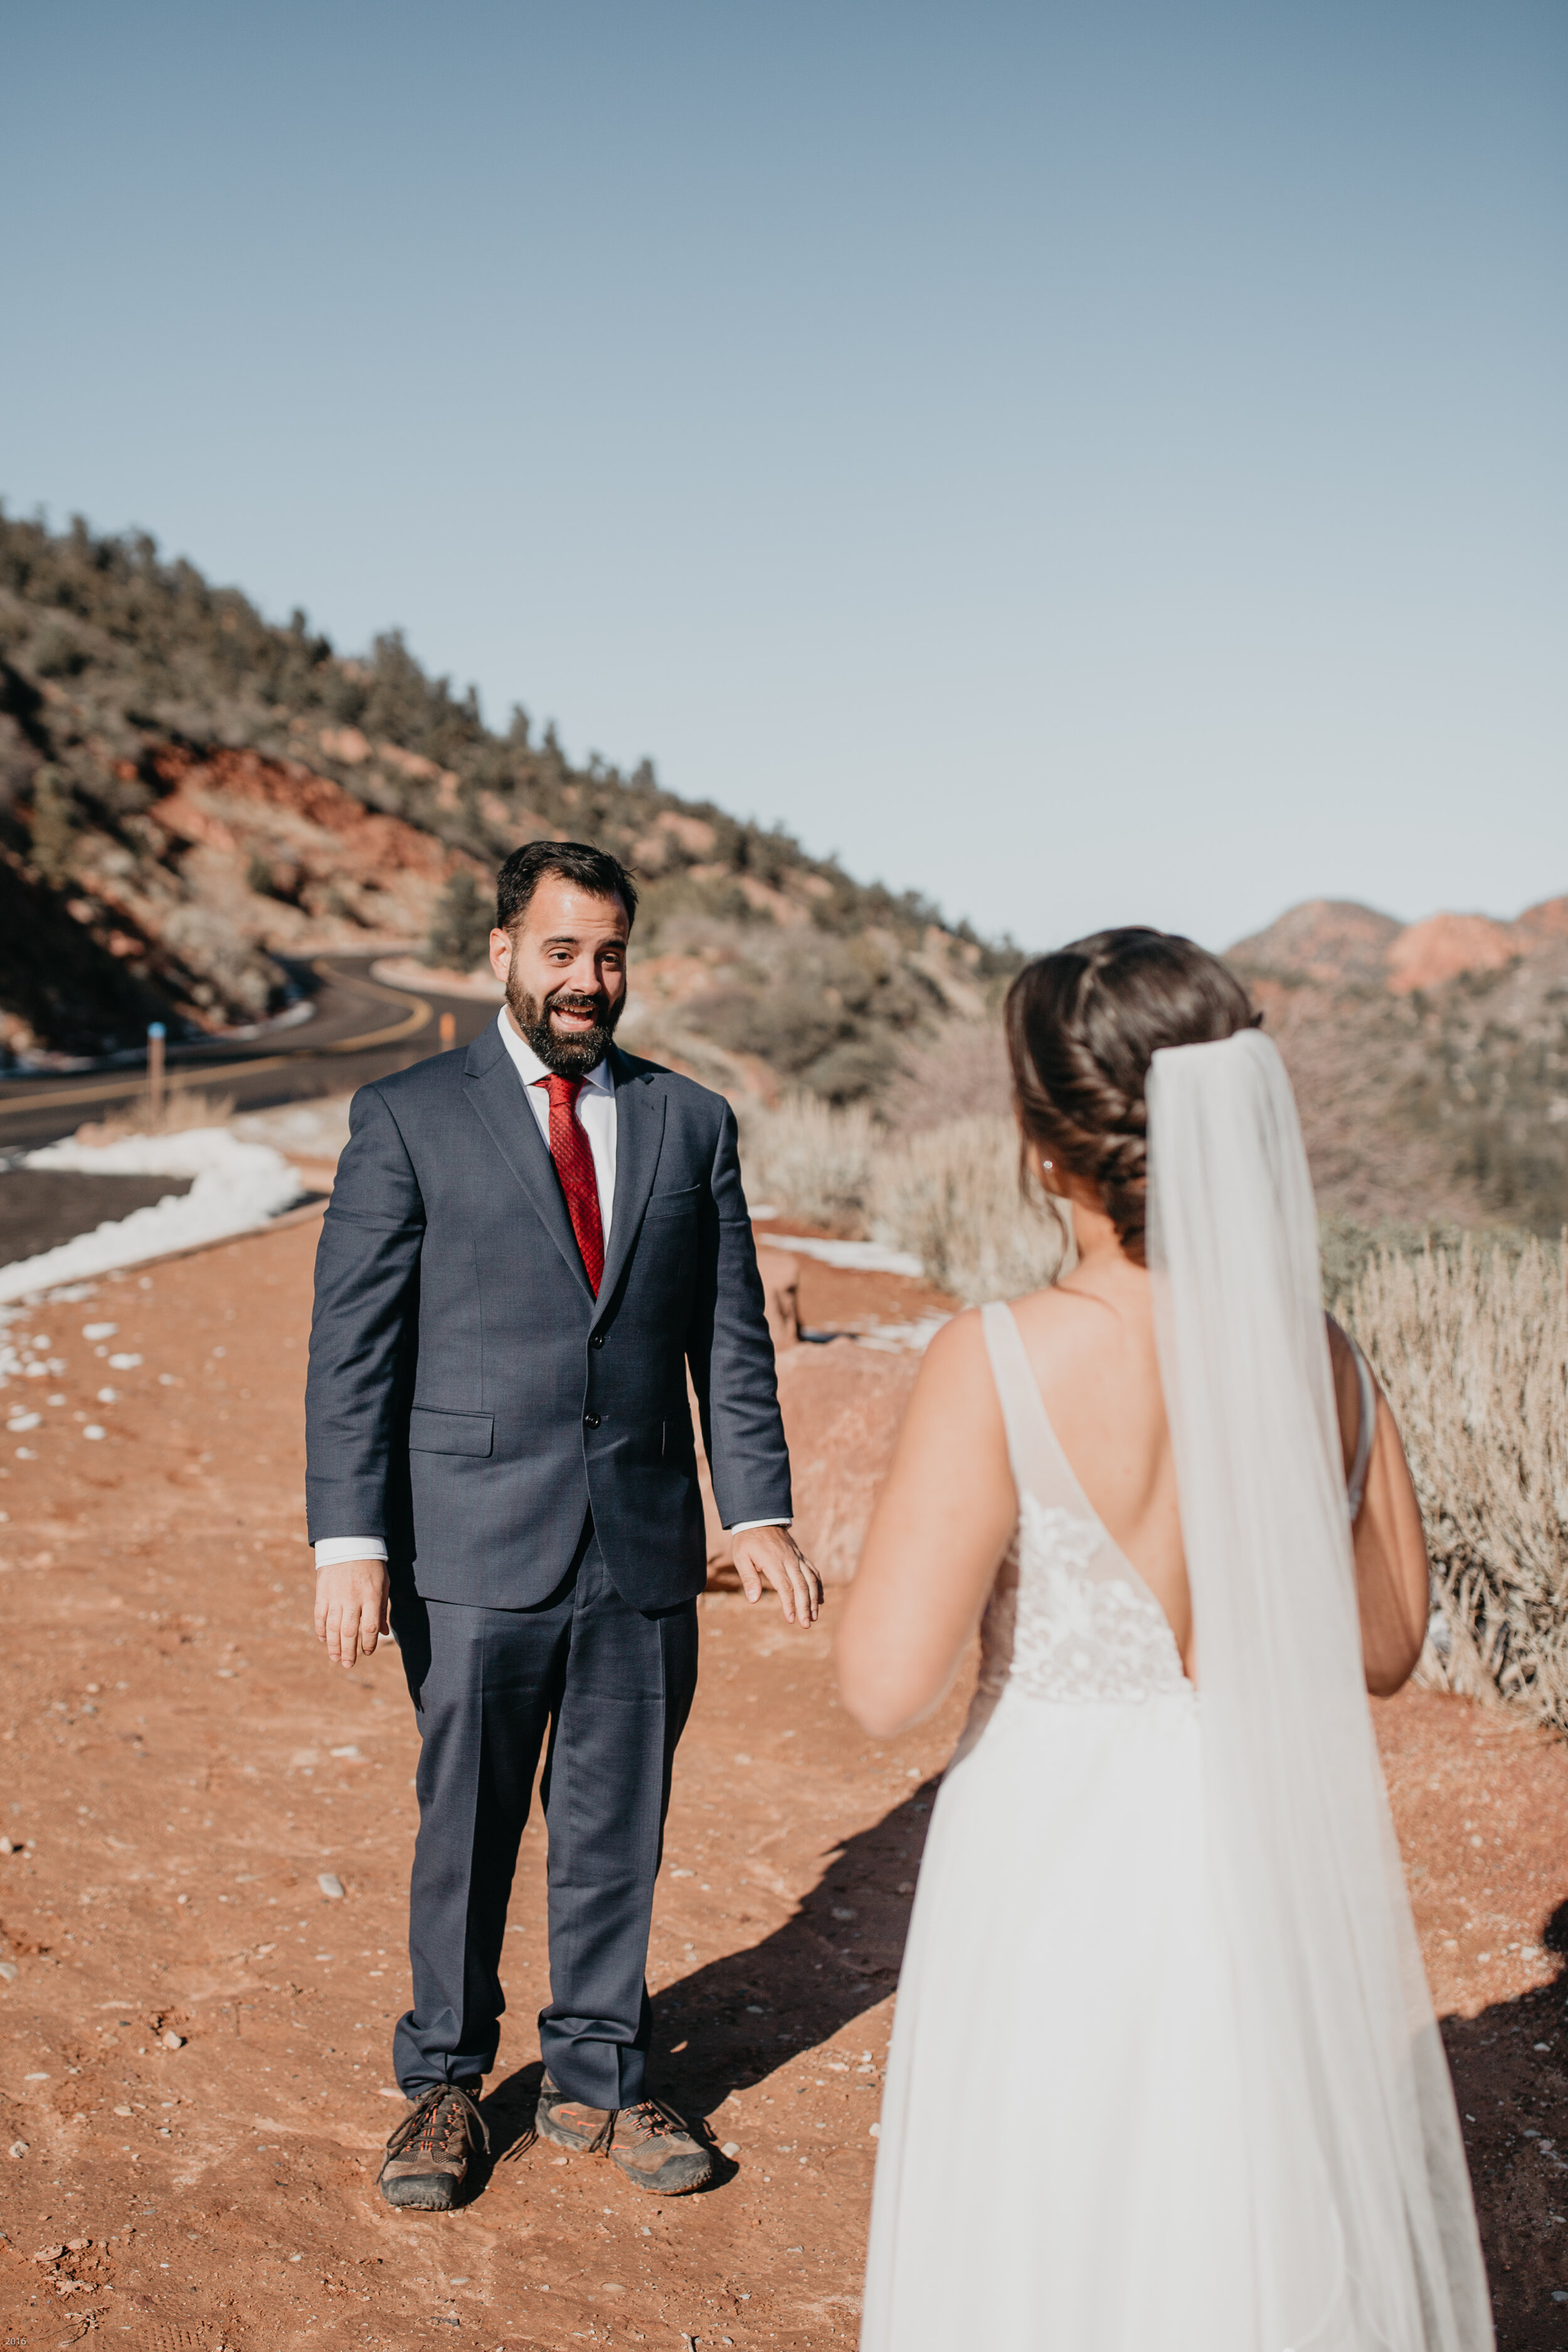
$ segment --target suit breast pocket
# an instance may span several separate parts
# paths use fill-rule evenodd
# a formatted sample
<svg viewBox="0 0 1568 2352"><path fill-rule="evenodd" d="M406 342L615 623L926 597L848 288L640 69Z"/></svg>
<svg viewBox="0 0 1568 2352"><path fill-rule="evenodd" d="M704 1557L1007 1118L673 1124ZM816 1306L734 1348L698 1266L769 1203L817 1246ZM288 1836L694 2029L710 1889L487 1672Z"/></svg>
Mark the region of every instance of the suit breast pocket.
<svg viewBox="0 0 1568 2352"><path fill-rule="evenodd" d="M493 1450L493 1414L449 1412L416 1406L409 1412L408 1450L417 1452L489 1457Z"/></svg>

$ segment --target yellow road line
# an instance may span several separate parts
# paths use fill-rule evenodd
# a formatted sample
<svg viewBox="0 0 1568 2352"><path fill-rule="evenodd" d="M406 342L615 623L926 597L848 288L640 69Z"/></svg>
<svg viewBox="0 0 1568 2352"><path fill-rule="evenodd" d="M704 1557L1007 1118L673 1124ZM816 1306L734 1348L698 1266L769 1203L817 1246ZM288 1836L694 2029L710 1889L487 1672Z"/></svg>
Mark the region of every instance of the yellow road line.
<svg viewBox="0 0 1568 2352"><path fill-rule="evenodd" d="M289 1052L230 1063L173 1068L166 1073L165 1087L170 1091L204 1086L219 1077L265 1072L301 1058L348 1054L395 1042L422 1031L432 1020L432 1008L426 999L416 997L410 1002L405 994L368 980L336 974L319 961L312 965L318 975L345 988L360 989L395 1003L409 1005L405 1020L389 1027L322 1045L302 1043ZM122 1078L80 1084L54 1093L12 1096L0 1087L0 1117L8 1109L26 1110L107 1098L145 1090L145 1072L132 1071Z"/></svg>
<svg viewBox="0 0 1568 2352"><path fill-rule="evenodd" d="M331 971L321 959L311 966L321 977L353 988L357 988L394 1003L409 1003L409 1012L404 1022L392 1028L345 1040L317 1049L321 1052L346 1053L363 1049L370 1045L391 1042L419 1032L432 1018L432 1007L426 1000L393 989L376 982L356 977L349 979Z"/></svg>

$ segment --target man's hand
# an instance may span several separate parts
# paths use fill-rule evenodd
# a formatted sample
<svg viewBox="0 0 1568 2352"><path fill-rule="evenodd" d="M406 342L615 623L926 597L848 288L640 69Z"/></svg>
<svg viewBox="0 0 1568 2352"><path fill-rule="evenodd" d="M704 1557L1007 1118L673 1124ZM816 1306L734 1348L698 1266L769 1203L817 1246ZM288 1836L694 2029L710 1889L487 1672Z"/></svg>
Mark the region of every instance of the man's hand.
<svg viewBox="0 0 1568 2352"><path fill-rule="evenodd" d="M733 1559L747 1601L754 1604L761 1597L764 1582L776 1590L785 1621L804 1626L816 1621L822 1601L821 1578L796 1545L789 1529L779 1526L766 1525L745 1528L732 1537Z"/></svg>
<svg viewBox="0 0 1568 2352"><path fill-rule="evenodd" d="M352 1669L361 1650L367 1657L374 1653L380 1637L390 1633L390 1580L385 1561L374 1558L339 1562L317 1571L314 1622L317 1637L325 1643L331 1662Z"/></svg>

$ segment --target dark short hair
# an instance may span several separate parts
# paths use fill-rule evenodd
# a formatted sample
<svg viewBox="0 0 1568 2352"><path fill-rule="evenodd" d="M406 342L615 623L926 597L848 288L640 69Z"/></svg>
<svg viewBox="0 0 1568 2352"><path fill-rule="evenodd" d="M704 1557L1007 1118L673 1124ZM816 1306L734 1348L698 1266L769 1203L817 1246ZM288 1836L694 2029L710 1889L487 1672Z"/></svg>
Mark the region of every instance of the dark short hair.
<svg viewBox="0 0 1568 2352"><path fill-rule="evenodd" d="M569 841L532 841L508 856L497 878L497 927L508 930L523 917L542 877L552 873L590 895L605 898L619 897L625 907L629 929L635 920L638 894L629 872L615 856L589 845Z"/></svg>
<svg viewBox="0 0 1568 2352"><path fill-rule="evenodd" d="M1143 1264L1147 1188L1146 1079L1152 1055L1163 1048L1220 1040L1261 1022L1240 982L1218 959L1184 938L1145 928L1123 928L1092 935L1032 961L1015 978L1005 1003L1006 1035L1019 1121L1026 1143L1096 1190L1127 1256Z"/></svg>

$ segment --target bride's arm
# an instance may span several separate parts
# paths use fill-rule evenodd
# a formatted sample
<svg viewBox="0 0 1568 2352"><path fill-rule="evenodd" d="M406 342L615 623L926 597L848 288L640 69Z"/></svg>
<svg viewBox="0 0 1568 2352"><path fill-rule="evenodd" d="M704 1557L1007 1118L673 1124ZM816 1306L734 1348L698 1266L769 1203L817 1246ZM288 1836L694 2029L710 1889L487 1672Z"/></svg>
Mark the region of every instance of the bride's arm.
<svg viewBox="0 0 1568 2352"><path fill-rule="evenodd" d="M943 1328L925 1353L853 1583L841 1608L836 1650L840 1688L848 1711L872 1737L890 1738L927 1715L943 1696L964 1654L1016 1524L1017 1506L1003 1424L978 1313L971 1310Z"/></svg>
<svg viewBox="0 0 1568 2352"><path fill-rule="evenodd" d="M1375 1428L1362 1503L1353 1526L1353 1545L1366 1685L1373 1696L1390 1696L1405 1684L1421 1654L1430 1609L1430 1573L1420 1512L1394 1415L1374 1378ZM1360 1385L1353 1355L1341 1328L1329 1318L1331 1354L1347 1474L1355 1454L1360 1425Z"/></svg>

